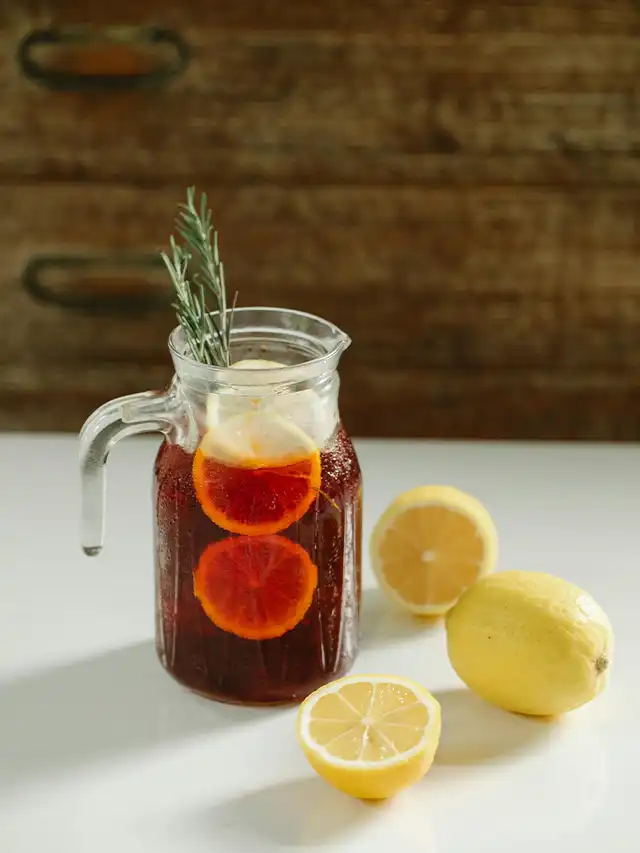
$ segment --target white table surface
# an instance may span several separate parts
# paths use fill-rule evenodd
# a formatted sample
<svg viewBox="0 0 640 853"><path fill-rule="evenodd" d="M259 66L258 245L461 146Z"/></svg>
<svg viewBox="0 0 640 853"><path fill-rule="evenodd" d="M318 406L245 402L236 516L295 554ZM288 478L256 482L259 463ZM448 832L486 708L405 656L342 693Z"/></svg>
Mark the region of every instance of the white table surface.
<svg viewBox="0 0 640 853"><path fill-rule="evenodd" d="M435 766L421 783L384 805L368 805L339 794L314 775L298 749L294 733L295 709L240 709L215 704L185 692L162 671L154 655L150 475L157 440L122 442L110 458L106 549L100 558L84 558L78 540L78 483L75 440L70 437L0 436L0 852L5 853L234 853L300 849L387 853L392 849L430 853L539 853L541 847L550 853L636 853L640 848L640 823L636 816L640 759L640 609L640 447L361 442L357 445L365 477L365 535L392 495L421 481L451 483L478 495L492 512L502 538L499 566L552 571L585 586L609 613L618 642L608 693L554 726L506 714L481 703L463 687L448 664L442 627L426 628L388 605L374 587L367 565L364 598L364 644L354 672L391 672L416 678L438 695L443 707L443 735Z"/></svg>

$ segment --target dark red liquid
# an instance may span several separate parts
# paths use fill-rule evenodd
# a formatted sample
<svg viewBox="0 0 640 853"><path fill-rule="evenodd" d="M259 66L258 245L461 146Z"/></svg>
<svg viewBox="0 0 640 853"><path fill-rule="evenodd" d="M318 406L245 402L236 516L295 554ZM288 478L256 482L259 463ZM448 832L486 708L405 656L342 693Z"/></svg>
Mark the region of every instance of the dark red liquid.
<svg viewBox="0 0 640 853"><path fill-rule="evenodd" d="M162 664L181 684L217 700L244 703L276 703L300 700L324 683L347 672L354 661L358 646L361 575L361 473L353 447L342 427L321 454L321 492L302 518L278 534L303 547L317 568L317 583L310 606L300 622L281 636L270 639L253 640L222 630L208 617L194 593L194 572L207 545L235 535L217 526L204 513L195 494L192 476L193 456L175 444L162 444L155 465L157 601L157 649Z"/></svg>

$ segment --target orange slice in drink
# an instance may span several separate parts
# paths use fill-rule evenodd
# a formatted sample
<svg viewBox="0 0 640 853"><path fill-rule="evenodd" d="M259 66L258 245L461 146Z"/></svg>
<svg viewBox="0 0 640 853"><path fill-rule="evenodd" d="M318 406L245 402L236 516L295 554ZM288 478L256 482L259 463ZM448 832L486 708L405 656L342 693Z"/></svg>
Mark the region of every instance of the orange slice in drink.
<svg viewBox="0 0 640 853"><path fill-rule="evenodd" d="M194 457L193 479L196 495L205 514L219 527L230 532L248 535L262 535L280 532L301 518L317 497L321 480L321 465L319 450L303 431L283 418L255 413L248 413L231 418L205 435Z"/></svg>
<svg viewBox="0 0 640 853"><path fill-rule="evenodd" d="M246 639L261 640L277 638L296 627L305 615L311 604L318 580L317 568L303 548L281 535L231 537L208 546L201 556L194 575L194 593L208 617L221 629Z"/></svg>

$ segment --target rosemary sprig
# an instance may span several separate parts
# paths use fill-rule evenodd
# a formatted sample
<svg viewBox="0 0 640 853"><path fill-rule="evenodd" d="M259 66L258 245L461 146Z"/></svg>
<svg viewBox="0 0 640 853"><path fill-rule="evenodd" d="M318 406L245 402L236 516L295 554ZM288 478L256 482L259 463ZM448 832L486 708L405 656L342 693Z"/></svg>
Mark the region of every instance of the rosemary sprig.
<svg viewBox="0 0 640 853"><path fill-rule="evenodd" d="M176 231L185 243L180 246L172 235L170 239L170 254L160 252L175 288L176 299L173 303L177 318L183 330L187 346L193 358L205 364L220 366L230 366L230 341L233 318L237 297L236 291L230 310L227 306L224 268L219 256L217 231L213 228L211 213L207 208L207 196L202 192L199 211L195 202L195 187L187 189L187 203L181 204L176 221ZM208 304L208 296L212 297L213 309ZM215 319L211 312L217 312Z"/></svg>

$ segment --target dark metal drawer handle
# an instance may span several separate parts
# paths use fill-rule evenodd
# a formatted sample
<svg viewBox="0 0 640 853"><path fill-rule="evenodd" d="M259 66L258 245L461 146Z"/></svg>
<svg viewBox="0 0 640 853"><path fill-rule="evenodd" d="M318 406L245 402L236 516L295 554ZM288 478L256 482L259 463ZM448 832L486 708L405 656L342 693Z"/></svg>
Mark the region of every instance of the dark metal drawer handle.
<svg viewBox="0 0 640 853"><path fill-rule="evenodd" d="M116 315L133 317L168 308L173 298L170 284L147 287L143 293L134 293L99 295L90 291L86 284L82 284L83 279L112 270L117 273L130 272L141 278L154 274L154 278L166 278L166 269L160 255L120 255L92 256L50 255L31 258L23 270L22 283L28 294L37 302L91 315ZM80 279L80 287L65 293L45 281L61 271L66 280Z"/></svg>
<svg viewBox="0 0 640 853"><path fill-rule="evenodd" d="M190 53L188 46L181 36L173 30L155 27L57 28L50 27L31 31L18 44L17 61L27 79L49 89L68 92L126 92L163 87L182 73L189 63ZM90 59L92 49L101 44L111 46L126 46L132 57L141 52L148 53L158 51L163 54L169 49L172 55L167 58L163 56L162 64L149 70L116 72L112 73L92 73L88 71L49 67L35 55L40 48L57 48L61 51L80 48Z"/></svg>

